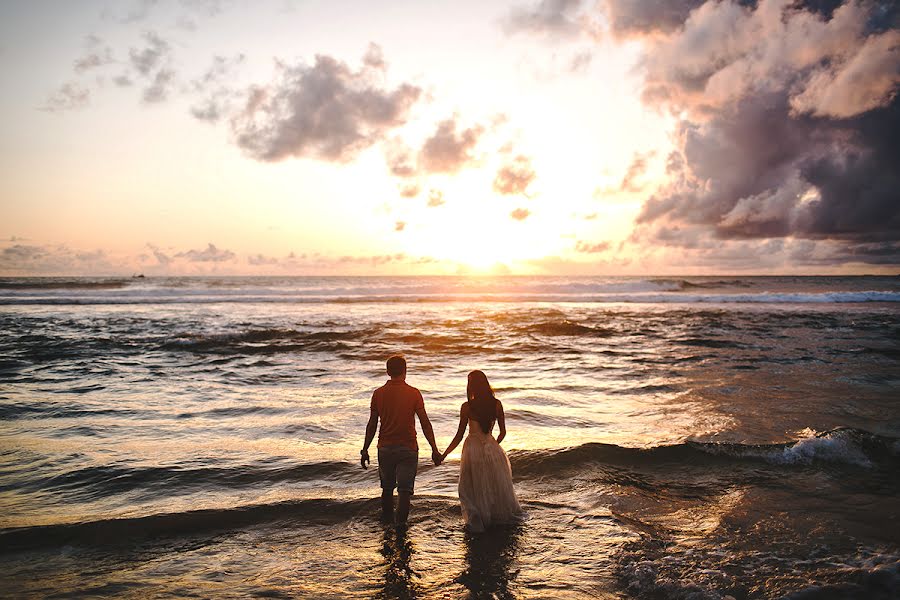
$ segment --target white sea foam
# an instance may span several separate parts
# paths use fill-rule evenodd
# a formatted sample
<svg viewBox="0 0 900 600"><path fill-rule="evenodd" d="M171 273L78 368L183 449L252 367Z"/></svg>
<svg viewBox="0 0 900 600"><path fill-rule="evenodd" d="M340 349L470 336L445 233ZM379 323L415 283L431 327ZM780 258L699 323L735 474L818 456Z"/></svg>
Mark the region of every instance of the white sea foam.
<svg viewBox="0 0 900 600"><path fill-rule="evenodd" d="M773 462L784 464L808 464L814 461L820 461L835 462L870 467L871 463L859 447L843 431L829 432L830 433L820 437L809 437L801 439L791 446L783 449L782 454L774 454L768 458Z"/></svg>

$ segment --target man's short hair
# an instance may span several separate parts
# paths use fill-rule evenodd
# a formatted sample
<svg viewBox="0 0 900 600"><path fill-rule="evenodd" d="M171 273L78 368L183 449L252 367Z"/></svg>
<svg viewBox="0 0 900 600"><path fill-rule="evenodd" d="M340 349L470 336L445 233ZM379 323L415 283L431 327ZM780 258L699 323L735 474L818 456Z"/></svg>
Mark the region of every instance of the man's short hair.
<svg viewBox="0 0 900 600"><path fill-rule="evenodd" d="M401 355L394 355L387 360L386 367L388 375L392 377L396 377L405 374L407 369L406 359Z"/></svg>

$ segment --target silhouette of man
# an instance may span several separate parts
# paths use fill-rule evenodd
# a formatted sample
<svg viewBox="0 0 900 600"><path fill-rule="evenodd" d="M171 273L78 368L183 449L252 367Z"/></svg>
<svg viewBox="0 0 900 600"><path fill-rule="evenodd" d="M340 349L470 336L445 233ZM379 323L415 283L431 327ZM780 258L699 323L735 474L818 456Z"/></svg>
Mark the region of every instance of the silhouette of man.
<svg viewBox="0 0 900 600"><path fill-rule="evenodd" d="M389 357L386 366L390 379L373 393L369 419L366 429L364 445L361 451L361 466L365 469L370 461L367 451L378 429L378 468L382 491L382 512L385 520L392 520L394 511L393 502L393 491L396 486L398 492L397 523L403 526L407 521L418 463L418 449L415 427L415 416L418 416L423 433L432 448L432 460L436 466L441 463L441 454L437 447L432 427L425 410L423 398L419 390L405 383L407 367L404 357L397 355Z"/></svg>

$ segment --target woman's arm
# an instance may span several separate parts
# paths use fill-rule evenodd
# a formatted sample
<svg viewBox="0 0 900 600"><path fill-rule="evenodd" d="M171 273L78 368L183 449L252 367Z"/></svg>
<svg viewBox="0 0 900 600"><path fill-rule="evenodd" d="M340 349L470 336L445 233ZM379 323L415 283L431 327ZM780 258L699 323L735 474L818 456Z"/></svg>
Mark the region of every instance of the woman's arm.
<svg viewBox="0 0 900 600"><path fill-rule="evenodd" d="M447 447L442 456L442 461L456 448L462 439L468 424L469 411L468 402L461 404L460 413L460 419L457 432L453 439Z"/></svg>
<svg viewBox="0 0 900 600"><path fill-rule="evenodd" d="M499 434L497 438L497 442L498 444L502 442L506 435L505 417L502 404L499 400L497 400L496 409L497 421L499 428Z"/></svg>

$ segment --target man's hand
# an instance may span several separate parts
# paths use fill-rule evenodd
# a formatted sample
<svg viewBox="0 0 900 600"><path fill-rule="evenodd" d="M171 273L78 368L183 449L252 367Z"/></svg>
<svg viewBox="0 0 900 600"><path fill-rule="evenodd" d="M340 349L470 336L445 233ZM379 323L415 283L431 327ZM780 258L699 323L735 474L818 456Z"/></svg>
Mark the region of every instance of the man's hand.
<svg viewBox="0 0 900 600"><path fill-rule="evenodd" d="M360 454L361 455L360 462L363 469L367 469L368 465L370 462L369 454L367 450L362 450Z"/></svg>
<svg viewBox="0 0 900 600"><path fill-rule="evenodd" d="M435 466L439 466L443 460L443 455L435 448L432 453L432 459L434 463Z"/></svg>

